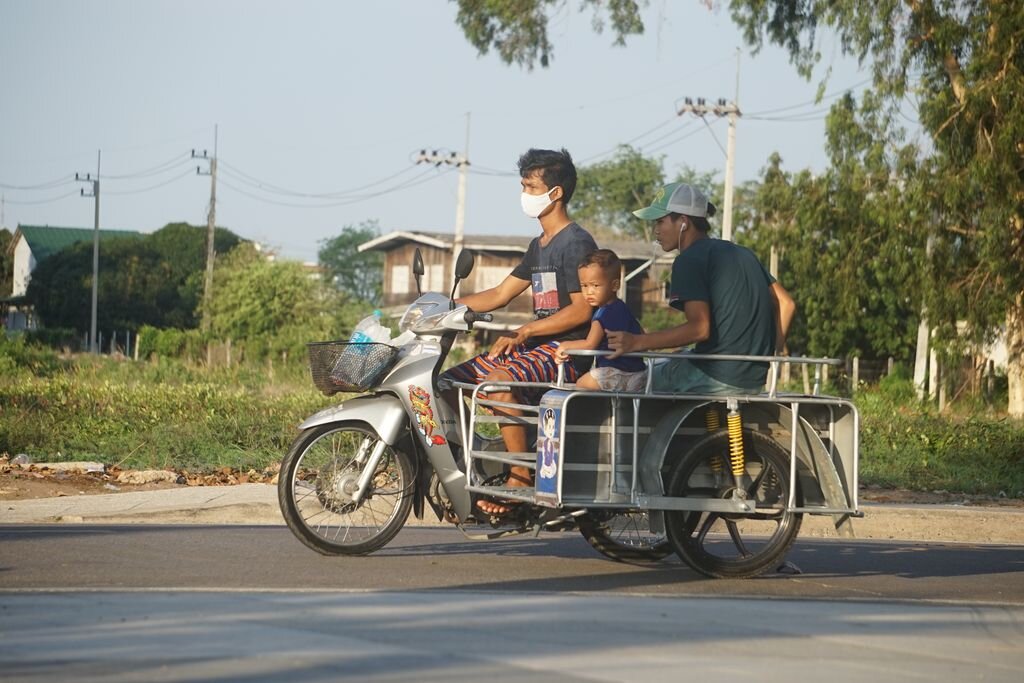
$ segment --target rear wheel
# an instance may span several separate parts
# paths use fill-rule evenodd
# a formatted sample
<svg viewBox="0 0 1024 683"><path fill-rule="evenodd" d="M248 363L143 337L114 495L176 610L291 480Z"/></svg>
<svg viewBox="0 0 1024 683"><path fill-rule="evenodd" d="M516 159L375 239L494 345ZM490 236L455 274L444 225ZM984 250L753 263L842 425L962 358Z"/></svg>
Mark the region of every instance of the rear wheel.
<svg viewBox="0 0 1024 683"><path fill-rule="evenodd" d="M599 552L613 560L627 562L652 562L661 560L672 553L672 548L663 534L651 533L648 514L642 511L600 510L590 510L577 519L577 525L581 533L590 545Z"/></svg>
<svg viewBox="0 0 1024 683"><path fill-rule="evenodd" d="M745 460L744 470L738 481L730 471L728 433L723 430L702 439L673 466L668 475L667 494L674 497L721 499L743 498L756 504L755 513L749 514L691 511L666 511L666 529L669 542L680 557L693 569L708 576L722 578L744 578L757 575L781 564L786 553L796 538L802 521L802 514L785 511L790 492L789 454L775 442L761 433L743 432ZM801 500L797 491L797 506Z"/></svg>
<svg viewBox="0 0 1024 683"><path fill-rule="evenodd" d="M356 555L367 554L381 548L397 534L407 519L414 496L414 463L406 453L384 445L380 460L370 478L366 492L358 503L354 502L353 495L370 453L381 443L375 432L361 425L343 425L333 424L313 428L302 432L282 462L278 484L279 504L287 525L300 541L320 553L332 555Z"/></svg>

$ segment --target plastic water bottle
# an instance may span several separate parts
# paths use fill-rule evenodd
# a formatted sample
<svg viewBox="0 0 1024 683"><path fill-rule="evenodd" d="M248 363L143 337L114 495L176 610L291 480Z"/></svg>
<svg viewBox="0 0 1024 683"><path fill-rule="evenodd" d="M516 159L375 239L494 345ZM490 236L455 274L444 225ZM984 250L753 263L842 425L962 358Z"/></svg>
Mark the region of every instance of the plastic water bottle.
<svg viewBox="0 0 1024 683"><path fill-rule="evenodd" d="M357 344L380 343L385 343L389 341L391 336L390 331L381 324L382 312L376 309L372 315L368 316L359 322L354 329L349 341Z"/></svg>

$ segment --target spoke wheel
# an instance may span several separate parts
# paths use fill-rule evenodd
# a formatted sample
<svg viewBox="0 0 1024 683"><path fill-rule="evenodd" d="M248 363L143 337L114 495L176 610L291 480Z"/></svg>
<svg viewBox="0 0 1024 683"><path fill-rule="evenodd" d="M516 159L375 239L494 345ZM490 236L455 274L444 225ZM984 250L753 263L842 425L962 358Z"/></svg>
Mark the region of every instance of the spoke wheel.
<svg viewBox="0 0 1024 683"><path fill-rule="evenodd" d="M625 562L652 562L661 560L672 553L672 548L664 535L652 533L650 529L648 513L640 511L605 511L591 510L578 518L577 525L581 533L590 545L599 552L613 560Z"/></svg>
<svg viewBox="0 0 1024 683"><path fill-rule="evenodd" d="M789 495L789 454L774 441L759 433L744 431L745 470L737 483L728 465L728 432L722 431L704 438L674 465L667 476L667 493L672 497L728 499L739 496L756 504L756 512L749 514L685 511L666 511L666 530L670 544L683 561L699 573L718 578L743 578L755 576L780 565L786 553L797 537L803 515L785 510ZM797 505L802 504L797 490Z"/></svg>
<svg viewBox="0 0 1024 683"><path fill-rule="evenodd" d="M320 553L331 555L363 555L381 548L395 536L405 523L412 505L414 480L414 464L405 452L385 446L380 461L370 478L367 491L357 504L352 496L367 459L380 440L373 431L360 425L334 425L321 426L304 431L294 443L282 462L278 485L279 504L286 523L299 540Z"/></svg>

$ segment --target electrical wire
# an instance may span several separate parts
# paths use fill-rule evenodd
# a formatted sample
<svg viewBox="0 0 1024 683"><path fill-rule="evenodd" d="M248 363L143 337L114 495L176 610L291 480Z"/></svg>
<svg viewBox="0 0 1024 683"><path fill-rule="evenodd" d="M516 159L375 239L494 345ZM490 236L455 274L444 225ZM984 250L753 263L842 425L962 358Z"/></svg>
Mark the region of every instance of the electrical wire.
<svg viewBox="0 0 1024 683"><path fill-rule="evenodd" d="M148 187L131 190L112 191L108 190L103 192L104 195L125 195L136 194L150 191L170 184L187 176L194 175L194 171L190 168L177 176Z"/></svg>
<svg viewBox="0 0 1024 683"><path fill-rule="evenodd" d="M224 170L226 175L234 178L244 184L261 191L292 197L314 199L342 199L354 195L360 191L382 184L407 173L415 167L410 166L371 183L346 190L340 190L324 193L312 193L296 191L264 181L252 176L224 161L218 160L218 166Z"/></svg>
<svg viewBox="0 0 1024 683"><path fill-rule="evenodd" d="M368 193L341 201L317 204L302 204L291 202L284 202L256 195L222 180L218 182L233 191L255 200L270 204L295 208L328 208L348 205L394 192L408 189L431 181L449 173L454 169L448 168L433 174L435 168L430 168L424 173L397 185L376 192ZM424 178L429 173L431 177Z"/></svg>
<svg viewBox="0 0 1024 683"><path fill-rule="evenodd" d="M11 184L0 183L0 188L13 190L26 191L31 191L51 189L74 182L73 176L65 176L61 178L37 184L20 186Z"/></svg>
<svg viewBox="0 0 1024 683"><path fill-rule="evenodd" d="M651 148L640 148L640 151L648 154L665 149L697 134L703 131L701 130L703 129L697 128L679 137L671 139L658 146ZM711 125L717 123L718 119L716 119Z"/></svg>
<svg viewBox="0 0 1024 683"><path fill-rule="evenodd" d="M50 203L58 201L74 195L80 195L79 189L56 197L41 200L21 201L13 200L5 198L4 202L8 204L19 205L38 205Z"/></svg>
<svg viewBox="0 0 1024 683"><path fill-rule="evenodd" d="M191 160L190 155L177 154L170 159L155 166L137 172L124 174L107 174L103 176L103 180L123 180L141 178L157 175L167 172Z"/></svg>

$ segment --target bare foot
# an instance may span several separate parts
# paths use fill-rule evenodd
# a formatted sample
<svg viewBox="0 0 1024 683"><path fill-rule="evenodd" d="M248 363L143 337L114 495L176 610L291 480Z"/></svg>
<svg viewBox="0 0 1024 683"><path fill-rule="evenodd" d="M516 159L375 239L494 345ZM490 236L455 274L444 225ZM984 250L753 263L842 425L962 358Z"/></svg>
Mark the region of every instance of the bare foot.
<svg viewBox="0 0 1024 683"><path fill-rule="evenodd" d="M518 501L504 503L492 500L484 499L477 502L477 507L486 514L493 516L501 516L507 514L513 510L515 505L519 505ZM531 473L528 469L519 467L513 467L510 472L508 478L507 483L510 488L532 488L534 484L532 478Z"/></svg>

